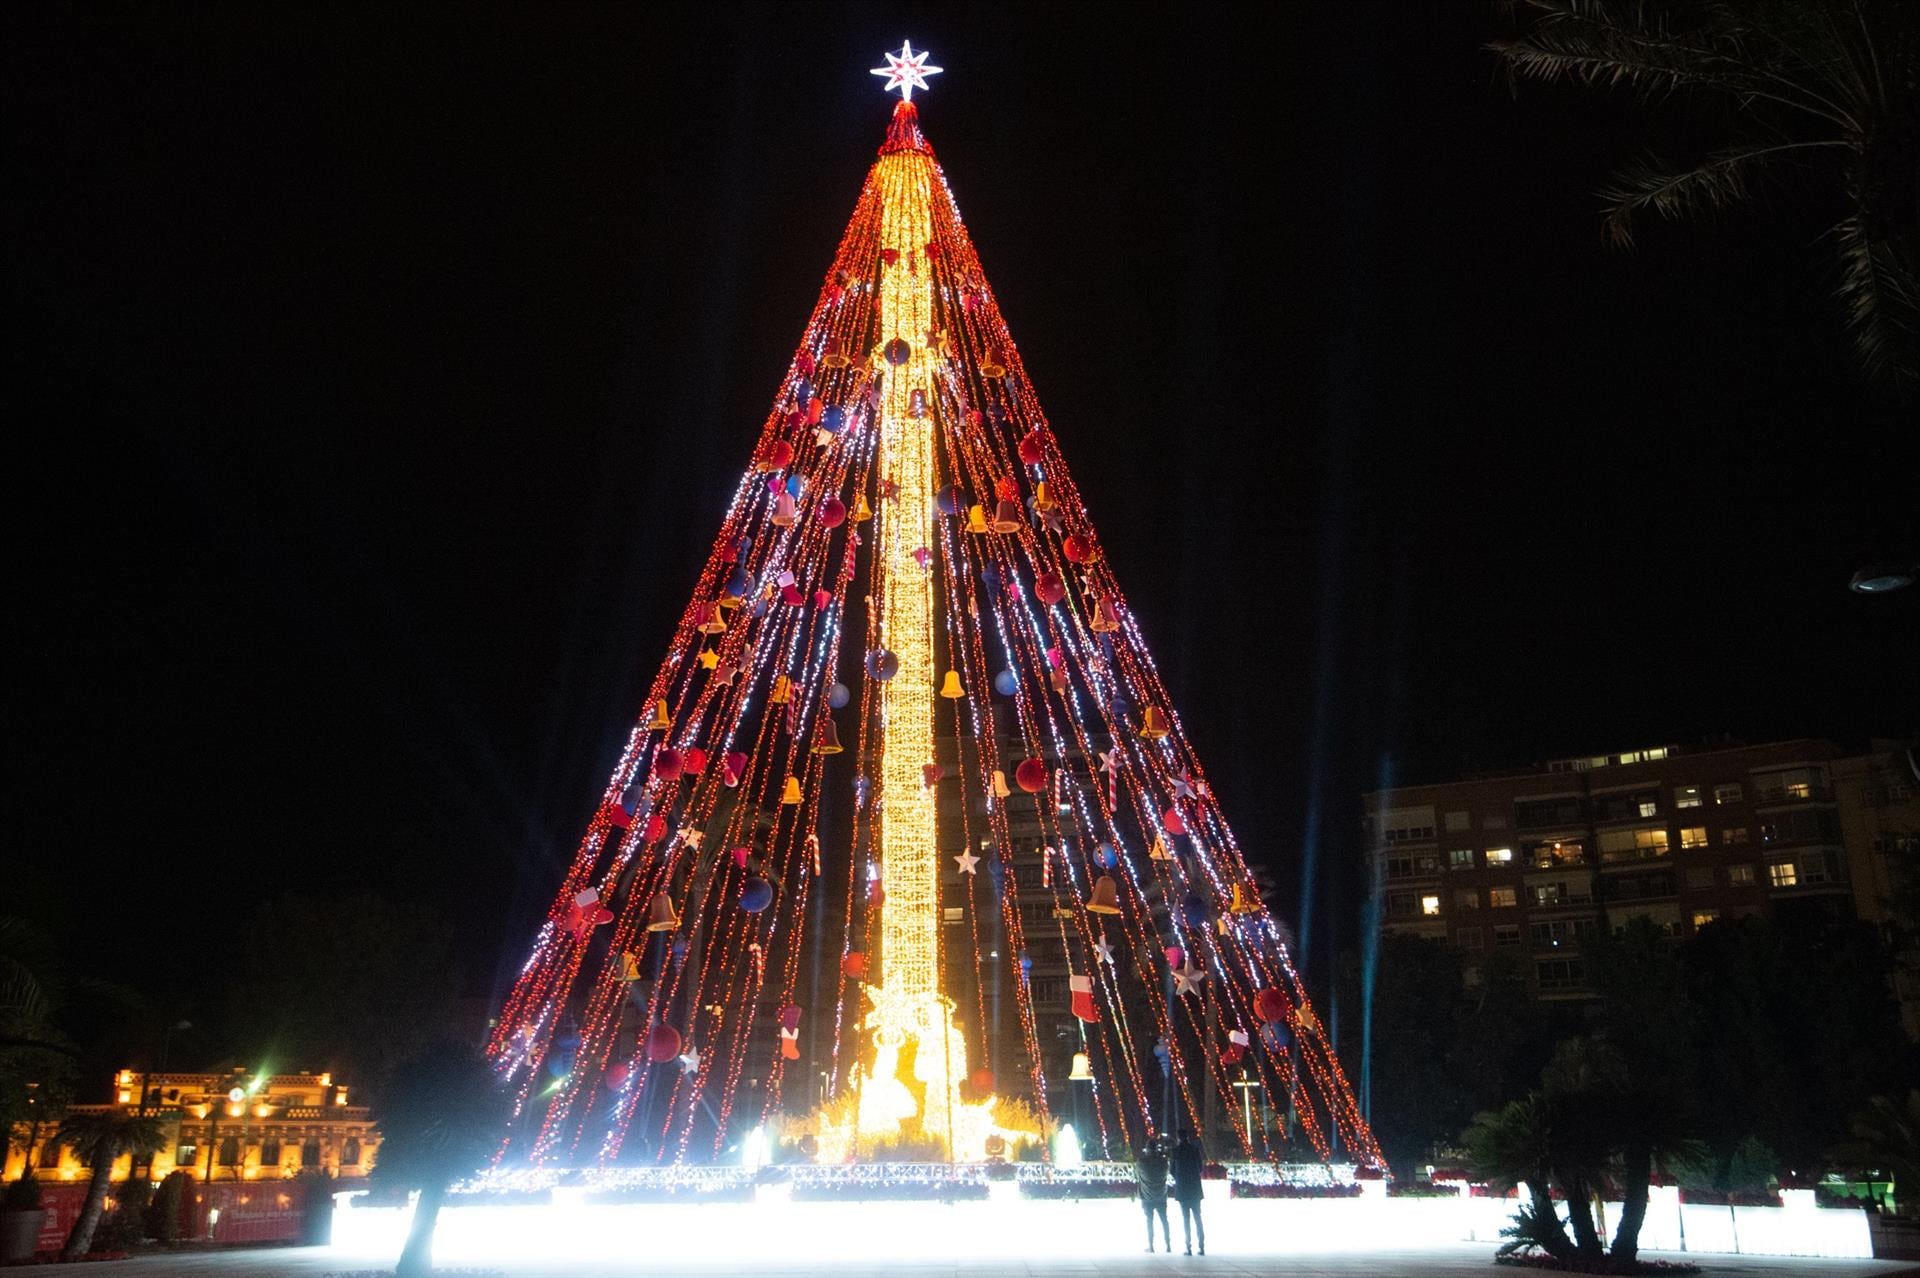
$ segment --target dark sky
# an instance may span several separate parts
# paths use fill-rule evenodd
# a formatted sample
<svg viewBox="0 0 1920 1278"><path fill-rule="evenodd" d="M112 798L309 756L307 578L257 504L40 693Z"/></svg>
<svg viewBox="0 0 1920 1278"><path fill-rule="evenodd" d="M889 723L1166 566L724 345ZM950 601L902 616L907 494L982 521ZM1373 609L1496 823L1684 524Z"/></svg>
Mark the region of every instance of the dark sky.
<svg viewBox="0 0 1920 1278"><path fill-rule="evenodd" d="M1379 783L1732 733L1749 739L1907 731L1920 592L1870 601L1843 589L1861 561L1915 550L1913 431L1850 367L1817 238L1830 193L1820 173L1766 192L1761 216L1647 231L1632 256L1603 246L1593 188L1642 145L1699 146L1673 109L1652 124L1625 103L1536 88L1511 96L1480 46L1502 29L1489 4L1142 9L1101 6L711 6L656 15L637 6L9 6L4 26L6 266L16 365L6 380L18 712L11 848L66 907L91 963L150 978L158 942L216 988L207 942L264 892L376 892L450 917L481 978L522 951L669 637L881 138L890 105L868 70L906 35L943 65L922 116L1096 523L1245 846L1297 885L1316 805L1332 902L1317 913L1308 963L1350 919L1359 793Z"/></svg>

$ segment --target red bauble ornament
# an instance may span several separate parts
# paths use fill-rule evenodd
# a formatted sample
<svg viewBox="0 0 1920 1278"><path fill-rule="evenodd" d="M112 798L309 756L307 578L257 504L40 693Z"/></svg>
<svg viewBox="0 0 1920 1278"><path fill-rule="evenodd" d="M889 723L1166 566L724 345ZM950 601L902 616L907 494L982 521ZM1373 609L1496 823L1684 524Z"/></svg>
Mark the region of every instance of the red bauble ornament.
<svg viewBox="0 0 1920 1278"><path fill-rule="evenodd" d="M649 817L644 831L646 843L656 842L666 834L666 822L663 815L656 813Z"/></svg>
<svg viewBox="0 0 1920 1278"><path fill-rule="evenodd" d="M669 1025L660 1025L651 1030L646 1037L645 1043L647 1056L650 1061L657 1064L671 1061L681 1054L682 1038L678 1030Z"/></svg>
<svg viewBox="0 0 1920 1278"><path fill-rule="evenodd" d="M819 510L819 518L822 525L830 529L840 526L846 519L847 511L843 502L837 496L828 496L821 504Z"/></svg>
<svg viewBox="0 0 1920 1278"><path fill-rule="evenodd" d="M609 1090L618 1091L623 1087L631 1073L631 1065L625 1061L614 1064L606 1071L605 1080Z"/></svg>
<svg viewBox="0 0 1920 1278"><path fill-rule="evenodd" d="M1047 772L1044 764L1040 759L1030 758L1021 762L1015 769L1015 782L1026 793L1037 793L1045 789L1047 782Z"/></svg>
<svg viewBox="0 0 1920 1278"><path fill-rule="evenodd" d="M784 440L776 440L771 443L764 452L762 458L762 468L767 469L782 469L793 461L794 452L792 444Z"/></svg>
<svg viewBox="0 0 1920 1278"><path fill-rule="evenodd" d="M1262 1023L1273 1023L1284 1022L1292 1005L1286 995L1277 987L1267 987L1260 990L1255 994L1252 1006L1255 1015Z"/></svg>
<svg viewBox="0 0 1920 1278"><path fill-rule="evenodd" d="M1046 431L1040 427L1036 427L1020 439L1017 446L1018 456L1023 463L1031 465L1042 462L1045 455Z"/></svg>
<svg viewBox="0 0 1920 1278"><path fill-rule="evenodd" d="M863 952L854 951L844 955L842 962L842 968L845 975L857 979L864 979L868 970L868 956Z"/></svg>
<svg viewBox="0 0 1920 1278"><path fill-rule="evenodd" d="M655 758L653 770L656 776L663 780L674 780L682 774L685 760L679 751L671 748L660 750Z"/></svg>
<svg viewBox="0 0 1920 1278"><path fill-rule="evenodd" d="M983 1067L975 1070L971 1073L969 1080L975 1092L982 1096L990 1094L995 1090L996 1079L992 1070Z"/></svg>
<svg viewBox="0 0 1920 1278"><path fill-rule="evenodd" d="M691 775L699 775L703 772L707 762L707 751L698 747L691 747L683 752L682 765L685 773Z"/></svg>
<svg viewBox="0 0 1920 1278"><path fill-rule="evenodd" d="M1039 575L1035 580L1034 593L1041 602L1048 605L1057 604L1066 596L1066 585L1058 573L1048 572Z"/></svg>

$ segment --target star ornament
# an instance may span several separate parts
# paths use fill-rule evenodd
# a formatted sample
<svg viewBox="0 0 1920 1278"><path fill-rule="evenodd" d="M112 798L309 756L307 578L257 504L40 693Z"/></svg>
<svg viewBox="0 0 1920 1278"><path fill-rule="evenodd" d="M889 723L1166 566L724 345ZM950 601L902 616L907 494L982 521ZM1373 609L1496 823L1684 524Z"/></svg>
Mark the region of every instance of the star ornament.
<svg viewBox="0 0 1920 1278"><path fill-rule="evenodd" d="M924 51L916 54L911 48L910 42L904 42L900 55L889 53L884 55L888 63L887 67L871 69L870 74L886 77L885 91L900 90L903 101L910 101L912 91L916 88L924 90L930 88L925 77L943 72L941 67L925 65L930 54Z"/></svg>
<svg viewBox="0 0 1920 1278"><path fill-rule="evenodd" d="M1172 974L1176 988L1176 995L1182 995L1198 993L1200 984L1205 980L1205 972L1193 964L1190 958L1184 961L1180 967L1173 969Z"/></svg>
<svg viewBox="0 0 1920 1278"><path fill-rule="evenodd" d="M974 875L977 866L981 858L967 850L954 857L962 874L969 875Z"/></svg>

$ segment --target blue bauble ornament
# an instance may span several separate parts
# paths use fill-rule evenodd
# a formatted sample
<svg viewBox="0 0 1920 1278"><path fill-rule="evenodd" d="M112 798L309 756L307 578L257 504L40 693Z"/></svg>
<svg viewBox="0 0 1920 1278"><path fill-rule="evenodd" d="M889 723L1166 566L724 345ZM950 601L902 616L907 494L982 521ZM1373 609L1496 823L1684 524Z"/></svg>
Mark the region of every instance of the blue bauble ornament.
<svg viewBox="0 0 1920 1278"><path fill-rule="evenodd" d="M875 650L868 656L867 671L870 677L882 682L890 680L897 674L899 666L898 656L889 650L882 648Z"/></svg>
<svg viewBox="0 0 1920 1278"><path fill-rule="evenodd" d="M825 408L819 426L831 433L837 434L844 430L846 423L845 413L844 409L838 406L830 406Z"/></svg>
<svg viewBox="0 0 1920 1278"><path fill-rule="evenodd" d="M1113 868L1117 861L1117 855L1112 845L1105 843L1100 843L1096 850L1096 858L1099 865L1103 868Z"/></svg>
<svg viewBox="0 0 1920 1278"><path fill-rule="evenodd" d="M827 698L829 706L836 709L845 707L850 700L851 694L847 686L836 681L829 689Z"/></svg>
<svg viewBox="0 0 1920 1278"><path fill-rule="evenodd" d="M743 565L735 569L728 579L724 588L726 594L737 599L744 599L752 590L751 577Z"/></svg>
<svg viewBox="0 0 1920 1278"><path fill-rule="evenodd" d="M1013 669L1007 668L995 674L993 678L993 685L996 692L1004 696L1012 696L1016 694L1019 688L1019 678Z"/></svg>
<svg viewBox="0 0 1920 1278"><path fill-rule="evenodd" d="M802 494L804 487L804 480L799 474L790 474L787 479L785 485L788 493L798 499Z"/></svg>
<svg viewBox="0 0 1920 1278"><path fill-rule="evenodd" d="M967 507L967 495L957 486L949 486L940 490L936 496L936 506L940 513L946 515L957 515Z"/></svg>
<svg viewBox="0 0 1920 1278"><path fill-rule="evenodd" d="M749 913L760 913L772 904L774 894L772 886L767 880L760 878L750 878L743 886L740 897L741 908Z"/></svg>
<svg viewBox="0 0 1920 1278"><path fill-rule="evenodd" d="M1192 893L1182 899L1182 918L1188 928L1202 928L1206 926L1211 912L1207 900L1200 894Z"/></svg>

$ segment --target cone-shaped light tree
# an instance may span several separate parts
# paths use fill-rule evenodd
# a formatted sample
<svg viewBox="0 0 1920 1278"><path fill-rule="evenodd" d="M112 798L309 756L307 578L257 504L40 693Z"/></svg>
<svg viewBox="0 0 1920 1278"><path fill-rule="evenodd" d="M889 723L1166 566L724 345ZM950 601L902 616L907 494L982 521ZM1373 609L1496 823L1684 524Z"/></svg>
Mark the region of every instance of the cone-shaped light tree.
<svg viewBox="0 0 1920 1278"><path fill-rule="evenodd" d="M1050 1095L1028 947L1064 959L1079 1042L1072 1078L1091 1089L1078 1118L1109 1152L1211 1113L1249 1154L1267 1147L1232 1088L1261 1087L1320 1158L1379 1163L1378 1149L1136 625L1015 347L910 97L936 69L908 47L880 71L903 97L667 655L491 1038L490 1055L516 1095L516 1122L501 1155L550 1163L713 1158L741 1125L830 1102L812 1120L821 1159L860 1158L862 1146L910 1136L964 1161L998 1149L995 1094L1020 1094L1046 1119ZM986 1060L1017 1071L1001 1086ZM814 1060L801 1076L803 1032Z"/></svg>

